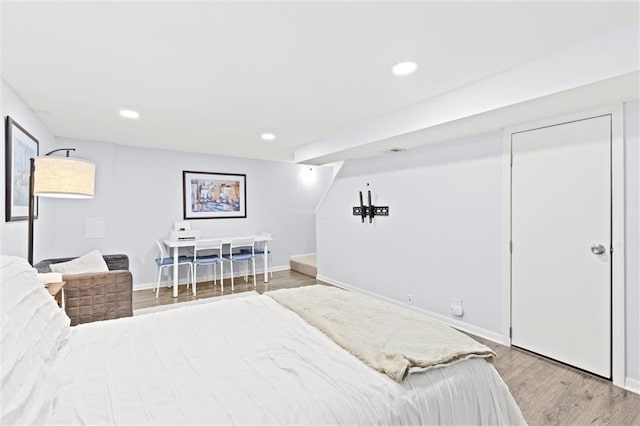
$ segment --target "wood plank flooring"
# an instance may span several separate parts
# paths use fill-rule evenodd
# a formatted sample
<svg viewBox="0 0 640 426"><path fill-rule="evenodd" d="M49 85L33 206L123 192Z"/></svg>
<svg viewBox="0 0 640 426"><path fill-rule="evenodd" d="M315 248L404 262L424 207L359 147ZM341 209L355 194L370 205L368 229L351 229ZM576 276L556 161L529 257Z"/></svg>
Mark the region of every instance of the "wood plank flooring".
<svg viewBox="0 0 640 426"><path fill-rule="evenodd" d="M508 347L476 337L472 336L493 349L499 355L494 365L509 388L529 425L640 425L640 395L618 388L608 381L514 347Z"/></svg>
<svg viewBox="0 0 640 426"><path fill-rule="evenodd" d="M508 386L528 423L533 426L543 425L640 425L640 395L625 390L614 386L610 382L593 376L516 348L512 348L472 336L493 349L497 353L498 357L494 365ZM158 300L152 290L141 290L133 292L133 308L138 309L148 307L183 302L222 295L219 284L214 288L211 282L197 284L197 298L184 286L179 286L179 297L174 299L171 288L161 287ZM262 274L258 278L256 291L260 293L272 290L324 283L313 278L293 271L282 271L274 273L273 279L268 284L262 283ZM245 284L242 278L235 280L235 293L255 290L252 282ZM225 280L225 294L231 294L230 280Z"/></svg>
<svg viewBox="0 0 640 426"><path fill-rule="evenodd" d="M137 309L196 300L224 295L232 294L231 289L231 283L230 279L224 279L224 293L220 292L221 287L220 282L214 287L212 281L204 282L198 282L196 289L198 294L194 297L192 294L192 290L185 285L180 285L177 298L172 298L172 287L166 287L168 282L161 283L159 299L155 299L155 290L148 289L135 291L133 293L133 310ZM252 278L249 276L249 282L245 283L243 277L236 277L234 280L235 293L240 293L254 290L261 294L266 291L274 290L284 288L290 288L321 283L314 278L292 271L286 271L274 272L273 279L270 279L269 283L264 283L262 274L257 275L256 286L254 289Z"/></svg>

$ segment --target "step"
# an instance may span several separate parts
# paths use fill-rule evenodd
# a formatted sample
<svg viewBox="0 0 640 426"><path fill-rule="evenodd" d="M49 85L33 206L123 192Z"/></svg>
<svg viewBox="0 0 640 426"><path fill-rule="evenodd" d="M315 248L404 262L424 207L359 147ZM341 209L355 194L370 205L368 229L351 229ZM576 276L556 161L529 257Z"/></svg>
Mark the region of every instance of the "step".
<svg viewBox="0 0 640 426"><path fill-rule="evenodd" d="M290 259L290 269L297 272L316 278L317 272L316 259L316 255L314 252L313 254L299 255L292 256Z"/></svg>

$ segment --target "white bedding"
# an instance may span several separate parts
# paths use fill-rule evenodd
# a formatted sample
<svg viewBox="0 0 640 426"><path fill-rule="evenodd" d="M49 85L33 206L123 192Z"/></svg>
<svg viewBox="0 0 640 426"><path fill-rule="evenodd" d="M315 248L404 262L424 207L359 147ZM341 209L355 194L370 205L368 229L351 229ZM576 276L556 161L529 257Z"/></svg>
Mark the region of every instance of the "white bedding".
<svg viewBox="0 0 640 426"><path fill-rule="evenodd" d="M130 318L85 324L73 328L66 352L60 355L54 366L62 381L55 404L52 422L58 424L364 424L524 424L523 419L506 386L492 366L482 359L469 359L444 368L437 368L410 376L400 384L368 367L299 317L266 296L254 296L182 308Z"/></svg>
<svg viewBox="0 0 640 426"><path fill-rule="evenodd" d="M493 360L496 354L486 346L441 322L405 308L371 296L326 285L313 285L295 288L281 289L265 293L285 307L293 311L310 324L328 336L337 344L371 367L399 382L409 373L452 364L464 359L478 357Z"/></svg>

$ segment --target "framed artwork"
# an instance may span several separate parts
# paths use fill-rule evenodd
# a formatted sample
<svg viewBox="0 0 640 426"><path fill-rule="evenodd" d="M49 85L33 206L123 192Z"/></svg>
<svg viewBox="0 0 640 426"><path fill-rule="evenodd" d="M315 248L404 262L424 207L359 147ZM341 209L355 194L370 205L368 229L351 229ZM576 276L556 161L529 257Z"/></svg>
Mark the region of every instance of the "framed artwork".
<svg viewBox="0 0 640 426"><path fill-rule="evenodd" d="M246 174L230 174L188 171L183 171L183 218L186 219L246 218Z"/></svg>
<svg viewBox="0 0 640 426"><path fill-rule="evenodd" d="M29 210L29 190L30 168L30 158L34 158L38 156L39 152L39 141L10 117L7 115L5 134L6 138L5 145L5 168L6 172L5 181L5 190L6 222L13 221L28 220ZM38 213L37 196L34 211L34 218L37 218Z"/></svg>

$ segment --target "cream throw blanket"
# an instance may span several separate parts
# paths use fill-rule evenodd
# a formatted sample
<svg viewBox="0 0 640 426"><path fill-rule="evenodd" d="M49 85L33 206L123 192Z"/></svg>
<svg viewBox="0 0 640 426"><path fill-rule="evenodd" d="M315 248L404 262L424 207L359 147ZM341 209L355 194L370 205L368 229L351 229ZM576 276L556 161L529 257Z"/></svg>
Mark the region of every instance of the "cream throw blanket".
<svg viewBox="0 0 640 426"><path fill-rule="evenodd" d="M446 325L423 315L382 300L362 294L324 285L315 285L299 288L278 290L265 293L285 307L293 311L331 338L338 344L371 367L387 375L399 383L411 370L418 370L439 366L445 366L470 357L481 357L492 360L495 354L492 350Z"/></svg>

